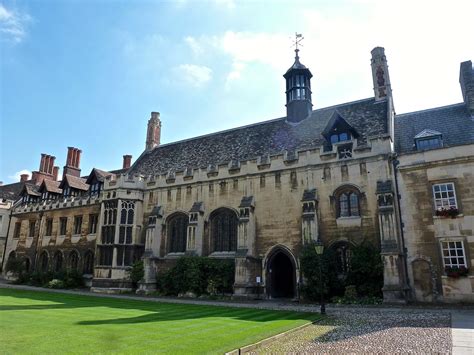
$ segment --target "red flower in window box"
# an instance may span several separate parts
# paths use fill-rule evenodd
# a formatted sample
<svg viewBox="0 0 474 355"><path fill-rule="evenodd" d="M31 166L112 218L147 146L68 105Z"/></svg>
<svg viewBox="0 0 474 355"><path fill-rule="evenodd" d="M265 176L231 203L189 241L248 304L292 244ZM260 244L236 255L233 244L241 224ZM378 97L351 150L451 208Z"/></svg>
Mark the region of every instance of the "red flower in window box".
<svg viewBox="0 0 474 355"><path fill-rule="evenodd" d="M449 266L445 267L445 272L448 277L457 278L461 277L462 276L467 276L468 274L468 269L464 266L458 266L460 267L454 266Z"/></svg>
<svg viewBox="0 0 474 355"><path fill-rule="evenodd" d="M452 206L449 208L440 208L437 210L436 211L436 216L442 217L446 217L446 218L450 217L454 219L455 218L459 215L459 211L456 207Z"/></svg>

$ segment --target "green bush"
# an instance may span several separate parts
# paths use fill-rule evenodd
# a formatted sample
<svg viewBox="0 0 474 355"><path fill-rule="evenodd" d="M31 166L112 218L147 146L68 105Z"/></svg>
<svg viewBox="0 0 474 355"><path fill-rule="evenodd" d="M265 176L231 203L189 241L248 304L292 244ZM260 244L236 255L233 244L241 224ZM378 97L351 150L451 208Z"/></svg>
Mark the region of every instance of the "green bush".
<svg viewBox="0 0 474 355"><path fill-rule="evenodd" d="M54 279L48 282L48 288L57 289L61 289L65 288L65 285L63 281L58 279Z"/></svg>
<svg viewBox="0 0 474 355"><path fill-rule="evenodd" d="M351 256L349 272L347 276L346 283L348 285L355 285L359 297L382 297L383 277L383 263L379 252L375 247L368 243L364 243L351 249Z"/></svg>
<svg viewBox="0 0 474 355"><path fill-rule="evenodd" d="M132 266L131 270L130 275L133 285L134 288L137 288L138 282L143 279L144 275L144 266L143 261L139 260L141 261L136 261Z"/></svg>
<svg viewBox="0 0 474 355"><path fill-rule="evenodd" d="M222 260L204 257L191 256L189 257L183 257L178 260L175 266L167 271L158 273L157 278L157 288L162 294L175 296L182 293L191 292L197 295L210 294L212 295L221 294L232 291L234 280L235 266L233 260Z"/></svg>
<svg viewBox="0 0 474 355"><path fill-rule="evenodd" d="M24 261L18 258L10 257L7 262L5 268L7 272L10 272L14 274L14 275L18 275L25 271L25 266Z"/></svg>

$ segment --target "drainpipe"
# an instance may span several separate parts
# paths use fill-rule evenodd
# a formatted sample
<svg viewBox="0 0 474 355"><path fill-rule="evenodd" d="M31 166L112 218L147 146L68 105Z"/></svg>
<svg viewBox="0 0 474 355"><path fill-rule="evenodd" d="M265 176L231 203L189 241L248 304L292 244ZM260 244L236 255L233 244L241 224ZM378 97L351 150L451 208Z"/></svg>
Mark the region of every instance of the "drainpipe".
<svg viewBox="0 0 474 355"><path fill-rule="evenodd" d="M400 163L398 159L396 153L393 156L392 162L394 170L394 177L396 193L397 201L397 208L399 217L400 225L400 233L402 245L402 249L404 258L405 280L407 288L405 291L405 299L407 302L409 298L408 295L408 291L410 288L410 282L408 273L407 254L407 250L405 246L404 228L404 224L402 219L401 204L400 206L401 197L399 193L398 177L397 175L398 167Z"/></svg>

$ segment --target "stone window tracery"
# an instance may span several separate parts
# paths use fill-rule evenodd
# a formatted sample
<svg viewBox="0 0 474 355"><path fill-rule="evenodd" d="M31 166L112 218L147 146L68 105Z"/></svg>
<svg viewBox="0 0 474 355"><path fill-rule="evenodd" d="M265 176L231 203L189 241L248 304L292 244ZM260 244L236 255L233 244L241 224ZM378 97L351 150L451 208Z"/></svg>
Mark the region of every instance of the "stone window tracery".
<svg viewBox="0 0 474 355"><path fill-rule="evenodd" d="M60 251L56 251L56 252L54 255L53 261L54 263L54 270L55 272L59 272L62 270L63 266L63 256L61 252Z"/></svg>
<svg viewBox="0 0 474 355"><path fill-rule="evenodd" d="M77 251L74 250L70 252L69 257L69 266L71 270L77 270L78 268L79 259L79 255Z"/></svg>
<svg viewBox="0 0 474 355"><path fill-rule="evenodd" d="M118 243L117 250L117 266L128 266L132 265L134 258L134 247L130 245L133 243L133 235L134 215L135 203L132 201L122 201L121 206L120 218L119 233Z"/></svg>
<svg viewBox="0 0 474 355"><path fill-rule="evenodd" d="M339 190L334 197L336 197L337 217L360 217L360 193L356 189L351 187L347 187Z"/></svg>
<svg viewBox="0 0 474 355"><path fill-rule="evenodd" d="M233 211L226 208L221 208L212 213L210 220L211 230L211 244L213 252L227 252L236 251L237 247L237 239L238 217Z"/></svg>
<svg viewBox="0 0 474 355"><path fill-rule="evenodd" d="M168 253L183 253L186 251L187 235L188 221L189 219L187 215L183 213L177 213L169 217L167 222L168 246Z"/></svg>
<svg viewBox="0 0 474 355"><path fill-rule="evenodd" d="M84 256L83 273L84 274L93 274L94 262L94 255L92 251L88 250L85 254Z"/></svg>
<svg viewBox="0 0 474 355"><path fill-rule="evenodd" d="M44 273L48 271L49 265L49 257L47 252L45 251L43 251L40 256L40 271Z"/></svg>

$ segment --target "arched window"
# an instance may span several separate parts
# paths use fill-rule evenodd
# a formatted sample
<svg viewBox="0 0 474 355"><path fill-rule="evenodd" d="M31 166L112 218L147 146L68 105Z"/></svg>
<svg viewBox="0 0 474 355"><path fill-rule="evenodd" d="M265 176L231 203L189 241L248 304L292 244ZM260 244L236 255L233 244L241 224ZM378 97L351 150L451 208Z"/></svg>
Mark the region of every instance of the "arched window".
<svg viewBox="0 0 474 355"><path fill-rule="evenodd" d="M56 251L54 255L53 261L54 263L54 270L55 272L59 272L62 270L63 264L63 256L61 252L60 251Z"/></svg>
<svg viewBox="0 0 474 355"><path fill-rule="evenodd" d="M40 256L40 269L42 273L44 273L48 272L49 264L49 257L47 252L45 251L43 251Z"/></svg>
<svg viewBox="0 0 474 355"><path fill-rule="evenodd" d="M69 257L69 267L70 269L75 271L78 269L79 259L79 255L77 251L75 250L74 250L70 252Z"/></svg>
<svg viewBox="0 0 474 355"><path fill-rule="evenodd" d="M83 273L84 274L93 274L94 262L94 255L92 251L88 250L85 254L84 256Z"/></svg>
<svg viewBox="0 0 474 355"><path fill-rule="evenodd" d="M350 244L346 242L337 242L330 247L335 251L336 255L336 270L339 276L346 276L350 268L350 261L351 255Z"/></svg>
<svg viewBox="0 0 474 355"><path fill-rule="evenodd" d="M356 188L352 187L348 187L346 188L342 188L338 190L335 194L337 205L337 217L360 217L360 203L359 199L360 193Z"/></svg>
<svg viewBox="0 0 474 355"><path fill-rule="evenodd" d="M168 252L173 253L186 251L186 245L187 233L188 221L189 219L187 215L183 213L176 213L169 217L167 222L168 248Z"/></svg>
<svg viewBox="0 0 474 355"><path fill-rule="evenodd" d="M210 217L211 239L212 252L221 252L236 251L237 247L237 235L238 219L236 213L229 209L225 208L221 208L213 212Z"/></svg>

